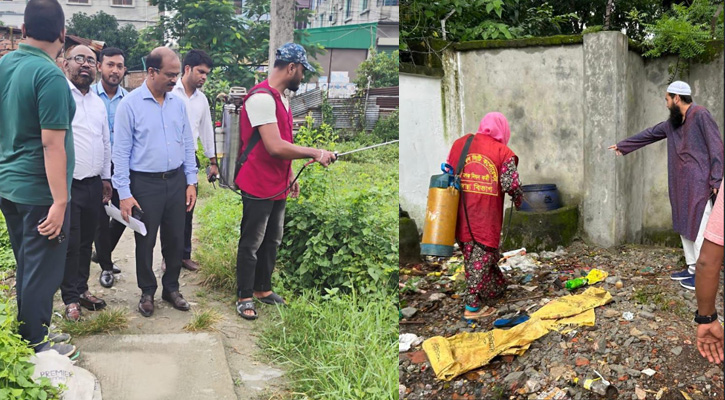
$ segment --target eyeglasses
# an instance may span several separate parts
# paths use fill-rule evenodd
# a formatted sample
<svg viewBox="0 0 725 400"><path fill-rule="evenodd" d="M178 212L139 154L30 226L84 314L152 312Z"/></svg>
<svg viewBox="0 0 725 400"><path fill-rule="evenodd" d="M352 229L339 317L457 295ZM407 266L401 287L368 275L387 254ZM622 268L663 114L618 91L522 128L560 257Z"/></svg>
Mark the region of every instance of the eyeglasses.
<svg viewBox="0 0 725 400"><path fill-rule="evenodd" d="M170 79L176 78L180 75L179 74L169 73L167 72L163 74ZM161 73L161 71L159 68L151 67L154 70L158 73Z"/></svg>
<svg viewBox="0 0 725 400"><path fill-rule="evenodd" d="M74 57L65 58L68 60L74 60L77 64L82 65L86 62L91 66L95 66L97 62L95 58L90 57L86 57L82 55L78 55Z"/></svg>

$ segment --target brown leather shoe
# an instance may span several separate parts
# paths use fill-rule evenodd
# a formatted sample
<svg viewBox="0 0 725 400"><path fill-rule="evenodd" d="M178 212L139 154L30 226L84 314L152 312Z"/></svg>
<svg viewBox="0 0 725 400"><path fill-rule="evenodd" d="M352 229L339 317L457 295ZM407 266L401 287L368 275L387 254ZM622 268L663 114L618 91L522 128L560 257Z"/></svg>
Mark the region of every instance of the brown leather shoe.
<svg viewBox="0 0 725 400"><path fill-rule="evenodd" d="M138 307L139 312L145 317L149 317L153 314L154 310L154 300L152 295L146 294L142 294Z"/></svg>
<svg viewBox="0 0 725 400"><path fill-rule="evenodd" d="M77 303L73 303L66 305L65 314L66 319L73 321L79 321L81 316L81 309L79 304Z"/></svg>
<svg viewBox="0 0 725 400"><path fill-rule="evenodd" d="M106 303L104 300L92 295L89 291L84 292L86 293L81 294L80 299L80 305L85 308L89 310L94 311L100 310L106 307Z"/></svg>
<svg viewBox="0 0 725 400"><path fill-rule="evenodd" d="M190 259L184 259L186 260L182 260L182 267L186 268L187 270L194 271L198 271L200 267L199 264L194 261Z"/></svg>
<svg viewBox="0 0 725 400"><path fill-rule="evenodd" d="M172 304L175 309L183 311L189 311L190 307L189 303L183 298L182 294L178 291L170 292L162 291L162 299Z"/></svg>

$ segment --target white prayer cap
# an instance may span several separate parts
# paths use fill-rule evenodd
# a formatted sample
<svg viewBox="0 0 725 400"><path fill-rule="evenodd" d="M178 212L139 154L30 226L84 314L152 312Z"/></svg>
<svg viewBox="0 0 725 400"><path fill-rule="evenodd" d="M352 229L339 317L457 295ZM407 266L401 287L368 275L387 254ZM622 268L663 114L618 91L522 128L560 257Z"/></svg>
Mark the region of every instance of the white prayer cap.
<svg viewBox="0 0 725 400"><path fill-rule="evenodd" d="M691 90L690 86L686 83L682 81L673 81L668 87L666 92L679 95L684 95L691 96Z"/></svg>

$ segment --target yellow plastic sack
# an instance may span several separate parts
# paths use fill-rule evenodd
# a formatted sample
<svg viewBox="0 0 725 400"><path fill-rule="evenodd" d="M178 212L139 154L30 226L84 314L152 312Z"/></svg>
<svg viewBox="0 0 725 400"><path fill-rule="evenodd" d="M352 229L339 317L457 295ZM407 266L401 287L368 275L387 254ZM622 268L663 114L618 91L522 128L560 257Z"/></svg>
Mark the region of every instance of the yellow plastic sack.
<svg viewBox="0 0 725 400"><path fill-rule="evenodd" d="M499 355L523 355L531 343L552 330L559 330L570 325L582 325L593 326L595 322L594 308L605 304L611 301L611 295L604 289L591 287L581 294L566 296L553 300L536 312L531 314L531 319L509 330L494 329L488 332L474 333L463 333L447 338L437 336L424 341L422 348L426 353L437 378L443 380L450 380L464 373L488 364L490 360Z"/></svg>

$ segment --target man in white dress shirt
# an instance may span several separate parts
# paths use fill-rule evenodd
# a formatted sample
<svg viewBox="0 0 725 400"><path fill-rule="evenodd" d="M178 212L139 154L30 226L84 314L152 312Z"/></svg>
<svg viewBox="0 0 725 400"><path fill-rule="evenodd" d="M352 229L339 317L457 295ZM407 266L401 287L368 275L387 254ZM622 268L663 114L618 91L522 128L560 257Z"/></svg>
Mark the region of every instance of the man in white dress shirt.
<svg viewBox="0 0 725 400"><path fill-rule="evenodd" d="M210 159L210 168L209 175L214 176L218 174L217 162L214 151L214 136L209 104L207 98L201 90L213 66L213 62L208 54L200 50L191 50L185 56L183 62L183 76L177 82L172 92L185 101L194 140L195 149L198 149L198 142L200 138L204 151L204 155ZM194 207L186 215L184 238L184 253L182 259L182 267L192 271L199 270L199 265L191 259L191 250L192 224ZM199 161L197 157L196 162L199 168ZM163 267L165 268L165 261Z"/></svg>
<svg viewBox="0 0 725 400"><path fill-rule="evenodd" d="M66 257L65 271L61 289L62 298L66 306L65 315L68 320L79 321L81 314L81 306L93 311L103 309L107 304L102 300L92 295L88 289L89 270L92 244L98 224L101 219L99 204L109 201L111 190L110 178L111 152L108 119L104 103L90 87L91 83L95 80L97 59L95 53L88 47L81 45L70 48L66 53L64 68L71 92L76 103L76 112L72 123L74 144L76 155L71 189L69 242Z"/></svg>

